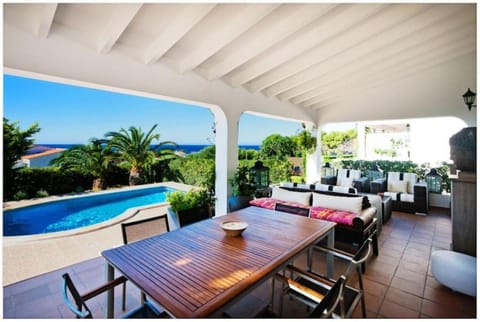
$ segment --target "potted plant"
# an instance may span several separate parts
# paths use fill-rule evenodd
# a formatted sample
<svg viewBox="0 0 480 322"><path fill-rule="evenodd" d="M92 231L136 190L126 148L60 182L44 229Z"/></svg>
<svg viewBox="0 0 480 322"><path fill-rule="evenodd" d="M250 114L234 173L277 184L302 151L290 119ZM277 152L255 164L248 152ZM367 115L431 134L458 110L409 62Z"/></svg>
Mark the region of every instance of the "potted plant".
<svg viewBox="0 0 480 322"><path fill-rule="evenodd" d="M238 167L235 173L234 177L229 180L232 188L232 196L228 198L228 203L229 211L234 211L249 206L249 202L254 198L254 194L256 189L254 178L250 178L250 171L248 167L244 165Z"/></svg>
<svg viewBox="0 0 480 322"><path fill-rule="evenodd" d="M211 203L211 198L206 189L199 189L195 190L193 189L187 192L179 191L172 192L167 195L167 201L170 205L167 210L172 218L178 217L178 222L180 227L193 223L200 220L206 219L211 217L211 211L210 207Z"/></svg>

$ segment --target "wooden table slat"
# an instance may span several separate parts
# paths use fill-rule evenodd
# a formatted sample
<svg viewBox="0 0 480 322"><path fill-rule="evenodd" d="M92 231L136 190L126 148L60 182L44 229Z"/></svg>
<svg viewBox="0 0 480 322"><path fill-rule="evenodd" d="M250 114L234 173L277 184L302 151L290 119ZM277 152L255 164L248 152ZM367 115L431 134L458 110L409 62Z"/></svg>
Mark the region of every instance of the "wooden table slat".
<svg viewBox="0 0 480 322"><path fill-rule="evenodd" d="M115 267L153 299L159 303L171 314L177 317L207 317L272 274L291 259L334 228L334 223L287 214L254 207L249 207L222 217L207 220L187 226L181 229L102 252L109 264ZM238 220L245 221L250 225L241 237L226 237L219 224L228 220Z"/></svg>

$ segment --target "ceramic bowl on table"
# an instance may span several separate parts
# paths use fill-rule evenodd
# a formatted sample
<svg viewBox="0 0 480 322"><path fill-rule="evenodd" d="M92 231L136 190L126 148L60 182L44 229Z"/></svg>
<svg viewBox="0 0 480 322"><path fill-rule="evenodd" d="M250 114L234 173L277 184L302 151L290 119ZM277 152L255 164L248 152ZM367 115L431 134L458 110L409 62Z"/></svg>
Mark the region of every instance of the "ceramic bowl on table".
<svg viewBox="0 0 480 322"><path fill-rule="evenodd" d="M222 229L223 229L228 237L235 237L240 236L243 232L248 226L249 225L245 222L239 221L226 221L221 224Z"/></svg>

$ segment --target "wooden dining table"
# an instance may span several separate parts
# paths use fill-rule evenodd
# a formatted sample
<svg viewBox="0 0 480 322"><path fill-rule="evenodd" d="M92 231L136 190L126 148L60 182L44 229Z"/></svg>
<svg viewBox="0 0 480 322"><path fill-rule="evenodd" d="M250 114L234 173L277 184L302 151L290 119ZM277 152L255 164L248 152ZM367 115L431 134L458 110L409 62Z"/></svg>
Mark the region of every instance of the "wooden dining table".
<svg viewBox="0 0 480 322"><path fill-rule="evenodd" d="M333 236L335 223L256 207L248 207L229 214L201 221L170 232L101 252L107 263L106 268L107 280L113 280L115 268L154 301L160 304L170 316L180 318L207 317L228 307L279 271L312 245L328 236L328 244L333 244ZM228 237L220 226L225 221L242 221L248 223L248 227L240 237ZM113 290L107 294L107 317L113 317Z"/></svg>

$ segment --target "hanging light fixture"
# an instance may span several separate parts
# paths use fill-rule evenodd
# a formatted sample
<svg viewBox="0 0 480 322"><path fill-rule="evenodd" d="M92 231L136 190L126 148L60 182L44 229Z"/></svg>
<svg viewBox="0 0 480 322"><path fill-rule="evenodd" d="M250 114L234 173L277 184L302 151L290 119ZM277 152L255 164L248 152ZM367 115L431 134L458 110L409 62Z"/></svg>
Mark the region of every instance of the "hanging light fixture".
<svg viewBox="0 0 480 322"><path fill-rule="evenodd" d="M476 105L472 105L475 103L476 93L470 90L470 88L468 88L468 90L462 95L464 101L467 106L469 111L470 111L472 107L476 107Z"/></svg>

